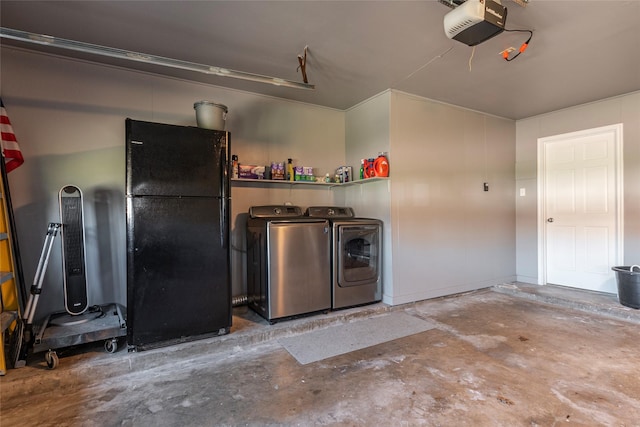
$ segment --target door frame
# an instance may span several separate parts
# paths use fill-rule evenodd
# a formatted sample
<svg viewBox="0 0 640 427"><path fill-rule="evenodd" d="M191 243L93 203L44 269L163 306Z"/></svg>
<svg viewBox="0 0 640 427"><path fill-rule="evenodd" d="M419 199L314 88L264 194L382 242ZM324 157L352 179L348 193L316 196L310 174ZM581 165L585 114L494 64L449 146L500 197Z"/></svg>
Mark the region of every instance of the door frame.
<svg viewBox="0 0 640 427"><path fill-rule="evenodd" d="M605 133L613 133L614 138L615 174L616 223L615 227L616 243L616 265L622 265L624 261L624 237L623 233L624 227L623 158L623 123L600 127L539 138L537 140L537 201L538 269L538 285L547 285L547 267L546 263L547 249L547 237L545 221L546 203L546 197L545 190L546 186L545 177L546 173L545 155L546 144L563 140Z"/></svg>

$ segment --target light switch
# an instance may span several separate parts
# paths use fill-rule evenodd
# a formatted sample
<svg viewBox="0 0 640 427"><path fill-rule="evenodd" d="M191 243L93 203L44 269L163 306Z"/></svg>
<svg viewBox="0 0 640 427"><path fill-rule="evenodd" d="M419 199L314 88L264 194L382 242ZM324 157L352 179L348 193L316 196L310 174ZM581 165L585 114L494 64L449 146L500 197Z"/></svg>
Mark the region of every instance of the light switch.
<svg viewBox="0 0 640 427"><path fill-rule="evenodd" d="M520 196L522 197L526 196L526 188L520 188L519 191Z"/></svg>

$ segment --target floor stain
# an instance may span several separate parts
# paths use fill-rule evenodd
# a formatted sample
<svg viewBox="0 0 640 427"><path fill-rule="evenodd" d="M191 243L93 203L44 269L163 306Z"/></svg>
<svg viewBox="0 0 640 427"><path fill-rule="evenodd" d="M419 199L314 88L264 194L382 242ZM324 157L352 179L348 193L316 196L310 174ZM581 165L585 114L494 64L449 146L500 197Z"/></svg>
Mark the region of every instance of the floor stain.
<svg viewBox="0 0 640 427"><path fill-rule="evenodd" d="M498 402L499 402L506 405L514 405L514 402L511 400L503 396L498 395L497 398Z"/></svg>
<svg viewBox="0 0 640 427"><path fill-rule="evenodd" d="M547 426L563 424L582 425L636 425L640 415L640 384L637 373L637 357L640 351L636 324L580 314L571 309L532 301L491 291L482 291L449 298L440 298L410 305L412 310L437 325L435 329L302 366L286 350L275 344L234 343L225 352L217 347L225 338L138 355L118 352L91 365L91 358L81 355L62 358L56 371L40 369L41 362L8 373L0 379L0 425L96 425L97 420L108 420L108 425L168 427L178 425L221 426L291 426L304 425L359 426L382 425L415 426L455 425L460 426ZM256 323L260 327L273 332L272 326ZM521 343L535 341L535 347Z"/></svg>

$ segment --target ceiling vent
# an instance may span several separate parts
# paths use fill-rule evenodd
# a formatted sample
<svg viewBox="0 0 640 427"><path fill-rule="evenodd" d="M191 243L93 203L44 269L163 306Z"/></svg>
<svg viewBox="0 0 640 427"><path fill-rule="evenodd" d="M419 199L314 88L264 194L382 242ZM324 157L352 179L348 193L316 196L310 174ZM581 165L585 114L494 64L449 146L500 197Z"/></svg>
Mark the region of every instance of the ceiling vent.
<svg viewBox="0 0 640 427"><path fill-rule="evenodd" d="M445 34L450 38L461 42L469 46L475 46L503 32L506 21L507 13L507 9L499 1L489 0L467 0L445 15L444 20L444 26Z"/></svg>

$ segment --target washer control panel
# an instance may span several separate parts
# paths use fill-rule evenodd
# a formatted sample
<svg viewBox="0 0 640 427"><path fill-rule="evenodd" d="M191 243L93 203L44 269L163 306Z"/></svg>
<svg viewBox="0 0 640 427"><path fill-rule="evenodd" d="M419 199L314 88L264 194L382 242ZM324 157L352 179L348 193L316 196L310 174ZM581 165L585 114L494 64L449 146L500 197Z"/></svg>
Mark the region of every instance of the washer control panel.
<svg viewBox="0 0 640 427"><path fill-rule="evenodd" d="M305 215L310 217L330 219L339 219L354 218L355 214L352 208L348 207L330 206L312 206L307 209Z"/></svg>
<svg viewBox="0 0 640 427"><path fill-rule="evenodd" d="M297 206L285 205L267 205L263 206L254 206L249 208L249 214L251 218L285 218L298 217L303 216L303 212L301 208Z"/></svg>

